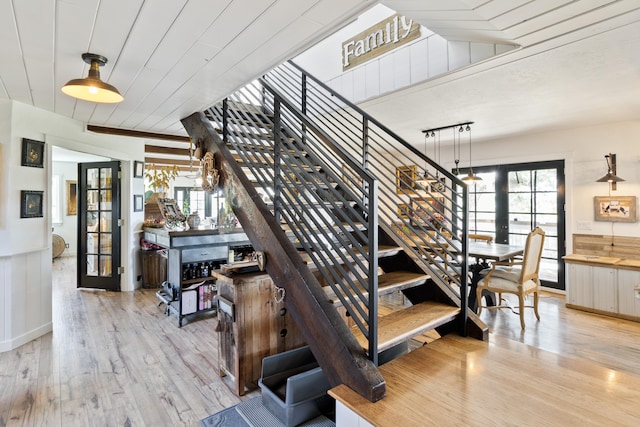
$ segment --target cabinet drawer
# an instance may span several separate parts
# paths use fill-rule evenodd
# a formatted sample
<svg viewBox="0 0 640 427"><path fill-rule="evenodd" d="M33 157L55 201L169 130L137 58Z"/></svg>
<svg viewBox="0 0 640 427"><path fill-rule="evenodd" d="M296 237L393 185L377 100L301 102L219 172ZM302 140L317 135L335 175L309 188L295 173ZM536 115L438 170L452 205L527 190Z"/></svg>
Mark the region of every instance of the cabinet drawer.
<svg viewBox="0 0 640 427"><path fill-rule="evenodd" d="M189 249L182 250L182 263L215 260L220 260L228 258L228 246L218 246L204 247Z"/></svg>

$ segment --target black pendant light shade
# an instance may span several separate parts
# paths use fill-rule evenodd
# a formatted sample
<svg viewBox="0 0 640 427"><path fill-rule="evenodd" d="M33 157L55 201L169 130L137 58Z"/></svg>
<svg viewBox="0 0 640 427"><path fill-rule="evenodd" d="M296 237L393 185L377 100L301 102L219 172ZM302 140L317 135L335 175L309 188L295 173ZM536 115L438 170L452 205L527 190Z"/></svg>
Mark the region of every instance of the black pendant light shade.
<svg viewBox="0 0 640 427"><path fill-rule="evenodd" d="M595 181L597 182L602 182L615 183L620 182L625 180L621 178L616 175L616 155L609 153L608 155L604 155L607 163L607 173L602 177Z"/></svg>

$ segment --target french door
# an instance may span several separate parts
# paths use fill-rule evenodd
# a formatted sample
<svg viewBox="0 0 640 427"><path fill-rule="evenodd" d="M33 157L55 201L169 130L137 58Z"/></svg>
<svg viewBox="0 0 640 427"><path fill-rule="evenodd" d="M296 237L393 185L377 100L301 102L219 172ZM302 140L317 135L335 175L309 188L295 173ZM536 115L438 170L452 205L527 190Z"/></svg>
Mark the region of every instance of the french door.
<svg viewBox="0 0 640 427"><path fill-rule="evenodd" d="M469 189L469 233L491 234L497 243L510 243L524 246L528 233L538 225L546 232L543 255L540 268L540 278L543 286L565 290L563 257L565 253L564 176L564 161L543 162L477 167L473 169L483 179Z"/></svg>
<svg viewBox="0 0 640 427"><path fill-rule="evenodd" d="M79 163L78 167L78 250L77 287L95 288L120 291L120 227L119 223L120 215L120 162Z"/></svg>

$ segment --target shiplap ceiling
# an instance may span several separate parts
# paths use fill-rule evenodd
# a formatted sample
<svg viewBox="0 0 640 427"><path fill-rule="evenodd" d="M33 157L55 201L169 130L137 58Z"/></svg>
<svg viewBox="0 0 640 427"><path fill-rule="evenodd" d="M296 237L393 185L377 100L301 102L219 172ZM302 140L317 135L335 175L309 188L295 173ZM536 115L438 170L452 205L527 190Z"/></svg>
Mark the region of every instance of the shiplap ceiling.
<svg viewBox="0 0 640 427"><path fill-rule="evenodd" d="M0 97L15 100L95 125L186 136L179 119L212 104L269 69L318 42L378 2L360 0L63 0L7 0L0 2ZM449 40L512 43L523 47L508 55L463 69L363 104L374 116L411 142L425 126L472 119L478 123L473 138L488 138L556 126L560 120L568 127L582 121L639 118L640 59L639 0L386 0L381 3L412 18ZM65 81L86 76L88 67L79 56L88 51L106 56L110 60L101 70L102 79L119 88L126 101L116 105L98 105L72 99L59 91ZM152 141L158 146L172 144Z"/></svg>

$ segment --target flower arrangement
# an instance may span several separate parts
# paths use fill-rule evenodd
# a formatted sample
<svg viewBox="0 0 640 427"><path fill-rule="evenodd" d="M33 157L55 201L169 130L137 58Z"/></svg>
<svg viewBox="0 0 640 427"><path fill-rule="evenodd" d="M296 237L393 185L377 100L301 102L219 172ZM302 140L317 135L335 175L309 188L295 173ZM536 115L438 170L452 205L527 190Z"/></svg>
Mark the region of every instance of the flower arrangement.
<svg viewBox="0 0 640 427"><path fill-rule="evenodd" d="M156 166L155 164L151 164L148 168L145 167L144 175L150 186L153 190L155 192L163 191L168 189L171 181L175 179L178 176L179 170L176 165L170 166Z"/></svg>

